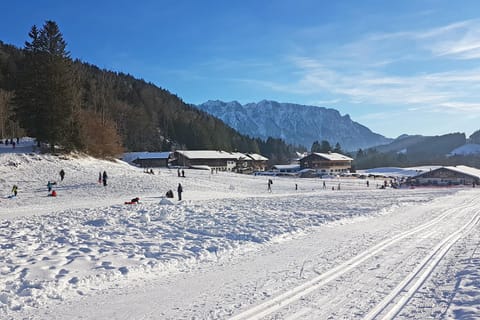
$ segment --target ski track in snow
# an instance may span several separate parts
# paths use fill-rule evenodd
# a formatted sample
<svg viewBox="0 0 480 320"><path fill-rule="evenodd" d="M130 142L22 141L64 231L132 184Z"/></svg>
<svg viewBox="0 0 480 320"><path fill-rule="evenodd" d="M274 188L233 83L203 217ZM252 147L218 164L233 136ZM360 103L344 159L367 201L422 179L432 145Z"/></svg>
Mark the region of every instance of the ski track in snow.
<svg viewBox="0 0 480 320"><path fill-rule="evenodd" d="M0 316L15 319L29 317L44 309L44 319L54 318L51 310L80 299L86 299L125 288L175 277L184 273L204 272L203 268L218 264L223 267L274 248L317 235L319 228L345 229L347 225L368 224L371 219L388 217L407 208L421 208L426 212L430 203L440 202L439 197L456 198L457 189L378 190L373 187L365 188L365 180L343 179L326 180L329 187L341 183L341 191L321 190L322 180L315 179L275 178L271 195L267 191L266 178L225 173L211 174L207 171L186 170L187 178L177 178L175 170L157 169L155 175L144 174L142 170L120 162L101 161L89 158L63 158L33 154L0 154L1 185L6 197L14 183L20 186L18 198L0 200ZM381 241L392 242L390 232L402 234L405 222L391 224L386 232L373 236L374 230L364 230L358 244L352 245L350 239L332 237L332 242L319 246L324 248L345 240L340 247L329 249L329 256L291 260L295 265L286 279L281 272L273 276L267 274L237 288L239 296L223 297L227 303L216 304L201 294L192 298L209 301L212 305L195 300L190 308L175 310L162 310L165 318L225 318L246 310L266 299L303 285L315 277L359 257L367 249L370 259ZM478 260L480 248L462 262L466 268L457 281L457 296L450 296L448 315L467 314L476 308L474 297L470 308L459 303L472 287L478 286L478 270L472 267ZM161 196L169 189L175 190L179 181L184 187L186 201L166 200ZM47 197L46 183L49 179L57 182L58 198ZM141 315L130 310L132 318L155 319L160 313L142 310ZM98 172L104 170L109 174L109 185L105 188L97 183ZM316 314L306 307L294 307L298 316ZM135 196L141 197L141 203L135 206L122 204ZM63 168L66 172L65 181L59 182L58 171ZM433 224L441 214L429 212ZM223 285L216 293L227 294ZM240 285L234 281L231 285L231 290ZM470 196L473 190L459 192ZM365 232L372 232L371 238L365 238ZM411 301L415 303L417 294L412 294ZM68 317L56 312L59 319ZM166 301L174 306L178 301ZM277 276L284 281L273 281ZM300 185L295 193L294 184ZM96 319L93 312L89 318Z"/></svg>
<svg viewBox="0 0 480 320"><path fill-rule="evenodd" d="M452 215L458 215L458 211L467 210L469 217L475 207L470 200L469 203L455 209L446 210L446 212L434 219L413 229L394 236L381 242L349 260L319 275L297 287L287 291L231 318L231 320L252 319L261 319L284 308L290 304L301 299L307 295L317 290L328 283L333 281L346 273L359 266L366 261L373 258L380 253L398 242L409 238L418 234L424 237L431 237L433 233L424 231L434 228L434 230L440 229L435 225L443 223L448 219L448 224L451 223ZM474 213L472 217L465 226L449 235L440 243L436 246L433 250L417 267L411 274L407 277L388 295L366 315L363 316L364 319L375 319L386 309L389 304L396 302L386 314L381 317L384 319L393 319L418 289L441 259L456 241L478 223L479 217L478 213ZM313 313L307 309L300 312L302 314ZM402 294L402 291L406 290L408 284L409 288L407 294ZM413 285L410 283L415 279L417 279ZM400 297L399 301L394 301ZM476 203L477 208L480 204Z"/></svg>

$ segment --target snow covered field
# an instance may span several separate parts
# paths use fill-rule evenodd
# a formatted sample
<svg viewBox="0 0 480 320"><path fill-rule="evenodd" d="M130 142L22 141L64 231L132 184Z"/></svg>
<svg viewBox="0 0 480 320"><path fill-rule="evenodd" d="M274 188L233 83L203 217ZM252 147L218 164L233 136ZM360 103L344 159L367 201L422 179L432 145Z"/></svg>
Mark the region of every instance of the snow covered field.
<svg viewBox="0 0 480 320"><path fill-rule="evenodd" d="M186 178L178 178L176 170L156 169L154 176L124 163L84 158L48 156L20 153L0 153L1 187L5 195L0 201L0 319L230 319L370 319L393 318L424 319L431 318L480 319L480 235L479 228L480 200L478 188L408 189L376 189L374 185L384 182L371 180L369 188L363 179L346 178L325 180L328 188L323 190L321 179L274 178L272 193L267 192L267 178L226 173L212 174L208 171L186 170ZM170 188L176 193L178 182L184 186L183 200L162 198ZM47 197L47 180L56 181L57 197ZM107 187L98 183L98 173L106 170L109 177ZM14 183L19 187L18 197L7 198ZM138 196L141 204L125 205L125 201ZM65 180L60 182L59 172L62 168L66 171Z"/></svg>

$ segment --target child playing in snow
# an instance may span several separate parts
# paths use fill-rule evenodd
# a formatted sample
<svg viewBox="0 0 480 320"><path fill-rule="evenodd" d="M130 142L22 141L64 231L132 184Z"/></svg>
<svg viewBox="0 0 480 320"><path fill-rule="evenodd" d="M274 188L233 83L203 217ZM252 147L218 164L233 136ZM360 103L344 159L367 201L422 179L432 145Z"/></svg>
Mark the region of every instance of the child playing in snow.
<svg viewBox="0 0 480 320"><path fill-rule="evenodd" d="M134 198L129 201L125 202L125 204L138 204L140 199L141 198L138 197Z"/></svg>

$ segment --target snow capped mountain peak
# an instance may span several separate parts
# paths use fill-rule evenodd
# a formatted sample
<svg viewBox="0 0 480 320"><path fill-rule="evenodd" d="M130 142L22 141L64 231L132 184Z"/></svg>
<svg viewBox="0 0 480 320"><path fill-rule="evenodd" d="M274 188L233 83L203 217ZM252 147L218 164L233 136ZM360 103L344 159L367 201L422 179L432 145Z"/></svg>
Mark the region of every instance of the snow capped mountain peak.
<svg viewBox="0 0 480 320"><path fill-rule="evenodd" d="M271 137L284 139L287 143L303 145L309 149L314 141L326 140L333 144L339 143L344 150L351 151L387 143L392 140L373 132L365 126L351 120L348 114L342 116L339 111L335 109L313 106L302 105L291 103L284 103L268 100L263 100L257 103L248 103L242 106L238 101L227 102L217 101L208 101L198 106L198 108L217 117L241 133L264 139Z"/></svg>

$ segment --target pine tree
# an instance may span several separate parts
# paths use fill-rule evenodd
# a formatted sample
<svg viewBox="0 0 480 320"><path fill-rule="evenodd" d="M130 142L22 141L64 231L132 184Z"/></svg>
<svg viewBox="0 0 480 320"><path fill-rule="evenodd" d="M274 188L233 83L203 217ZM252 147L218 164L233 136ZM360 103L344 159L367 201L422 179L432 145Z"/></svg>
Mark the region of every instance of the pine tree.
<svg viewBox="0 0 480 320"><path fill-rule="evenodd" d="M322 140L321 143L320 152L323 153L327 153L331 151L331 146L329 142L325 140Z"/></svg>
<svg viewBox="0 0 480 320"><path fill-rule="evenodd" d="M36 137L38 141L48 143L53 152L55 145L59 144L68 149L74 149L79 142L78 135L79 129L75 127L74 114L74 91L70 56L66 49L66 44L57 24L52 21L46 21L42 29L38 30L36 26L32 26L29 36L31 41L25 43L26 67L20 79L15 101L15 112L21 126L27 130L27 134Z"/></svg>
<svg viewBox="0 0 480 320"><path fill-rule="evenodd" d="M321 152L321 147L319 141L317 140L318 141L314 141L312 145L311 150L312 153Z"/></svg>
<svg viewBox="0 0 480 320"><path fill-rule="evenodd" d="M38 132L37 125L41 122L40 112L42 101L42 93L45 73L41 61L41 51L39 39L40 33L35 24L29 33L30 42L25 42L25 64L19 76L19 84L15 93L14 106L15 118L18 119L19 123L26 131L28 136L36 137Z"/></svg>
<svg viewBox="0 0 480 320"><path fill-rule="evenodd" d="M335 145L333 152L338 153L342 153L342 151L341 146L339 142L338 141Z"/></svg>

